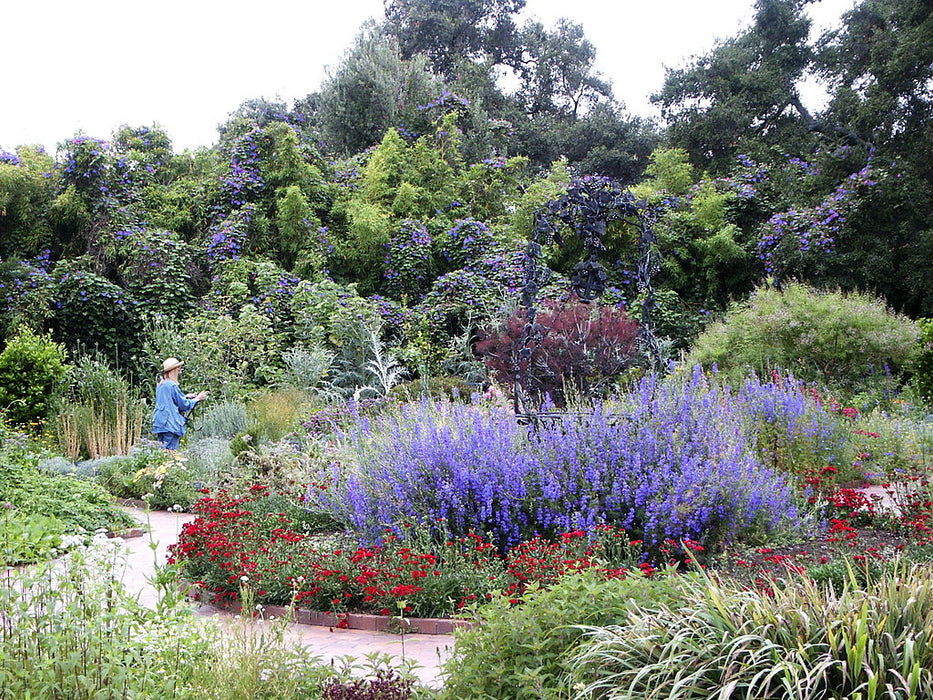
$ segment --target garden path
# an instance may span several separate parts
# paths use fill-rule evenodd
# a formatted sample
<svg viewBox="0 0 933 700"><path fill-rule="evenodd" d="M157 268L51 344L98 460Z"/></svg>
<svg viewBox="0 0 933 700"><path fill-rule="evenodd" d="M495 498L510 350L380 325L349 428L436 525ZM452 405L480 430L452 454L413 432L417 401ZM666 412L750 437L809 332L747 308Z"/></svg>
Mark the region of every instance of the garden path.
<svg viewBox="0 0 933 700"><path fill-rule="evenodd" d="M305 647L310 655L328 662L350 656L362 662L367 655L375 653L387 654L400 666L407 660L418 664L414 671L422 683L436 687L440 685L440 665L452 652L454 638L449 635L406 634L400 635L360 630L336 629L300 624L290 624L286 632L286 638ZM156 562L165 563L167 547L176 542L183 524L194 519L194 515L185 513L149 512L136 508L124 508L144 526L148 523L150 534L126 539L129 550L128 560L123 582L129 591L139 596L139 601L154 608L158 594L152 584ZM233 619L233 614L220 611L212 606L200 604L197 609L199 615L219 617L223 621Z"/></svg>

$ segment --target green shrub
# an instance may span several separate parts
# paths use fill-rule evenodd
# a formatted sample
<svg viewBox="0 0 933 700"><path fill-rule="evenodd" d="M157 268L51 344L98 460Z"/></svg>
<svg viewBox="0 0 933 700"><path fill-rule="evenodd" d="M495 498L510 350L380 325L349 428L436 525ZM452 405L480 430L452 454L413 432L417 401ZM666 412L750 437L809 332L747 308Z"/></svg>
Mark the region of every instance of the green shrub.
<svg viewBox="0 0 933 700"><path fill-rule="evenodd" d="M39 423L50 417L61 394L62 385L69 369L65 362L65 351L62 345L52 342L49 336L38 335L25 326L17 332L0 355L0 410L4 410L8 420L14 425L25 426Z"/></svg>
<svg viewBox="0 0 933 700"><path fill-rule="evenodd" d="M234 465L234 456L230 449L230 439L214 437L204 437L194 441L190 441L184 453L188 459L188 468L191 478L195 483L210 484L217 484L223 479L225 474Z"/></svg>
<svg viewBox="0 0 933 700"><path fill-rule="evenodd" d="M933 696L933 567L916 565L868 583L863 587L850 586L837 591L804 578L766 591L698 579L685 586L685 596L674 604L636 606L627 619L615 625L588 628L586 642L577 649L572 664L575 682L573 698L591 700L628 697L797 699L802 700L838 700L858 698L925 698Z"/></svg>
<svg viewBox="0 0 933 700"><path fill-rule="evenodd" d="M209 390L213 399L240 399L256 388L276 381L280 362L280 348L270 320L248 304L240 312L238 317L212 313L194 316L179 324L163 318L151 326L147 351L147 363L154 376L165 357L177 357L185 362L185 373L182 378L185 391Z"/></svg>
<svg viewBox="0 0 933 700"><path fill-rule="evenodd" d="M739 381L749 369L765 374L776 367L793 372L800 380L817 382L834 390L851 394L883 391L887 373L898 376L909 364L915 352L919 330L914 322L887 309L883 302L865 294L818 291L796 282L782 290L766 287L758 288L747 302L733 305L722 322L714 324L701 334L688 358L688 364L700 363L706 367L717 364L722 372Z"/></svg>
<svg viewBox="0 0 933 700"><path fill-rule="evenodd" d="M156 509L189 508L200 496L194 486L193 479L187 467L187 460L184 456L167 452L160 447L153 447L137 450L133 456L107 458L97 461L100 483L113 495L120 498L145 500L149 507Z"/></svg>
<svg viewBox="0 0 933 700"><path fill-rule="evenodd" d="M83 347L97 349L104 357L111 358L120 366L137 372L142 340L143 325L135 299L131 293L93 271L93 262L84 257L60 262L53 271L56 281L54 310L50 321L54 336L69 348Z"/></svg>
<svg viewBox="0 0 933 700"><path fill-rule="evenodd" d="M445 664L446 683L440 697L446 699L463 698L472 700L541 699L566 697L567 687L564 682L569 655L582 638L582 632L578 625L608 625L625 621L634 607L666 604L674 608L682 601L681 580L689 577L647 579L637 574L623 579L601 580L594 572L584 571L574 575L567 575L549 589L530 588L516 606L509 598L498 598L480 609L480 624L468 630L459 632L453 654Z"/></svg>
<svg viewBox="0 0 933 700"><path fill-rule="evenodd" d="M189 434L189 440L200 440L205 438L218 437L229 439L246 430L249 418L245 405L235 401L212 401L199 410L191 424Z"/></svg>
<svg viewBox="0 0 933 700"><path fill-rule="evenodd" d="M281 391L266 392L257 397L248 407L249 423L247 430L253 436L254 442L264 440L275 442L296 429L298 425L299 418L307 401L306 395L298 391Z"/></svg>
<svg viewBox="0 0 933 700"><path fill-rule="evenodd" d="M100 354L81 356L73 367L67 401L56 417L56 431L60 448L72 461L84 457L94 459L103 456L129 453L141 435L146 408L138 394L121 375L112 369Z"/></svg>
<svg viewBox="0 0 933 700"><path fill-rule="evenodd" d="M924 402L929 406L933 406L933 319L921 319L919 323L920 329L920 348L912 368L914 373L913 382L914 388Z"/></svg>
<svg viewBox="0 0 933 700"><path fill-rule="evenodd" d="M293 346L281 354L284 365L281 383L286 387L304 392L310 395L319 395L325 398L334 393L333 387L327 379L335 358L335 353L319 347L306 348L301 346Z"/></svg>

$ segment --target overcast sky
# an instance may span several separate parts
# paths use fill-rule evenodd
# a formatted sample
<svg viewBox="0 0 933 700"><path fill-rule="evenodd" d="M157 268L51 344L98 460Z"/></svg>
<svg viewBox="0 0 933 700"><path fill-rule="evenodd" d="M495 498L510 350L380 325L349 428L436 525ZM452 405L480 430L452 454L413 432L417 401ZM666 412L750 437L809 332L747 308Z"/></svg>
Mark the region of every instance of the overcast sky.
<svg viewBox="0 0 933 700"><path fill-rule="evenodd" d="M38 142L50 150L79 131L106 140L119 125L161 125L172 139L176 151L215 144L217 127L243 100L260 97L290 101L317 90L329 66L335 66L367 17L382 18L383 0L267 0L246 4L233 0L0 0L0 22L4 28L0 49L0 149L12 150L19 145ZM665 67L677 67L691 55L702 53L748 24L754 0L529 0L524 15L551 25L561 16L580 23L597 49L597 67L632 114L655 115L648 97L661 86ZM809 10L818 27L835 26L842 12L851 8L856 0L821 0Z"/></svg>

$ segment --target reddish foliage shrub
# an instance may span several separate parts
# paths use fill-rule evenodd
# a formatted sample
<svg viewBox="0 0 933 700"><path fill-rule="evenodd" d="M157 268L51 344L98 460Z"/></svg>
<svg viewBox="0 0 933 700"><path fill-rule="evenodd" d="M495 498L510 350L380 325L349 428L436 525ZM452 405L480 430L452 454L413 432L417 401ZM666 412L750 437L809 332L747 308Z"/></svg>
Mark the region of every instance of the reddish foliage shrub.
<svg viewBox="0 0 933 700"><path fill-rule="evenodd" d="M575 302L560 304L551 302L538 312L537 322L542 328L542 340L530 344L532 355L527 371L527 391L542 398L547 393L559 407L566 403L565 387L571 387L585 396L596 395L633 363L638 326L620 307L592 305ZM499 383L509 385L517 372L518 355L526 322L524 309L518 308L498 331L489 333L475 348Z"/></svg>

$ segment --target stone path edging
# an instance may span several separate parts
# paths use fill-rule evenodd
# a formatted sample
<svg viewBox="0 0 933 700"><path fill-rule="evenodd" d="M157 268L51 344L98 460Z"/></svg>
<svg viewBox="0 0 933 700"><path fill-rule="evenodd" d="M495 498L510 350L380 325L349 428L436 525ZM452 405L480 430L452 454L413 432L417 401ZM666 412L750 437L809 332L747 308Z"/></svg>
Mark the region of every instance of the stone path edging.
<svg viewBox="0 0 933 700"><path fill-rule="evenodd" d="M287 618L295 624L401 634L452 635L456 629L466 629L475 625L470 620L442 618L413 618L393 616L385 616L357 613L336 614L302 609L291 609L285 606L260 604L263 617ZM195 591L188 590L187 597L196 602L212 606L220 611L238 614L242 612L240 601L217 602L209 592L201 590Z"/></svg>

